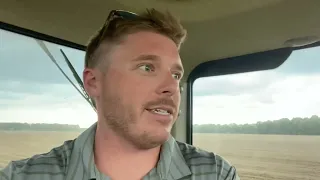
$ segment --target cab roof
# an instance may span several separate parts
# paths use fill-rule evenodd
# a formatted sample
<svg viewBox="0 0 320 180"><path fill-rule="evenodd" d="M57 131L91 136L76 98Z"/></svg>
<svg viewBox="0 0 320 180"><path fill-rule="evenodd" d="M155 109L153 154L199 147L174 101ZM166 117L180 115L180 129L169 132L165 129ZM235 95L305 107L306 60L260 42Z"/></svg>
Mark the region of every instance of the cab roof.
<svg viewBox="0 0 320 180"><path fill-rule="evenodd" d="M85 46L90 36L102 25L110 11L114 9L122 9L137 12L142 11L147 8L155 8L159 10L168 10L172 13L180 18L183 24L188 29L188 36L186 41L181 50L181 55L187 76L195 67L203 62L258 52L276 49L288 46L285 42L291 39L299 38L303 44L305 40L312 41L320 37L320 25L319 21L320 13L320 0L314 0L225 0L221 1L215 0L134 0L96 0L86 1L70 0L66 1L60 0L51 1L33 0L26 1L12 0L0 1L0 21L6 23L23 28L65 40Z"/></svg>

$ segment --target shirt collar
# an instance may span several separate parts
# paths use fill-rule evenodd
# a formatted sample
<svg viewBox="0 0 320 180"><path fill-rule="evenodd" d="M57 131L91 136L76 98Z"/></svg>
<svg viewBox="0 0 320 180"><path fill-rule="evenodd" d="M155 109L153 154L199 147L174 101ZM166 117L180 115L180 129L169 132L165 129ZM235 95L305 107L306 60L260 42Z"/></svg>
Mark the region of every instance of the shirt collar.
<svg viewBox="0 0 320 180"><path fill-rule="evenodd" d="M87 129L78 136L75 141L74 146L73 154L79 154L79 156L74 156L71 160L72 163L70 163L73 168L73 166L83 171L85 171L81 173L84 174L90 179L95 179L95 172L94 157L93 148L95 135L97 124L98 123L95 123ZM79 157L79 161L73 160ZM72 170L77 173L79 171L77 170ZM73 164L75 163L80 163L78 164Z"/></svg>
<svg viewBox="0 0 320 180"><path fill-rule="evenodd" d="M185 160L177 143L175 139L170 135L168 139L163 145L161 149L160 158L157 165L157 170L158 174L161 178L162 179L175 180L187 176L191 174L191 172L185 161Z"/></svg>
<svg viewBox="0 0 320 180"><path fill-rule="evenodd" d="M170 135L167 141L162 146L160 154L160 158L157 164L156 171L159 176L163 179L173 180L181 178L187 176L191 174L191 172L185 161L178 145L175 139ZM88 175L89 179L96 179L97 174L99 173L95 165L94 160L94 155L93 151L95 134L97 125L97 123L95 123L85 131L76 139L75 144L75 149L78 149L79 151L83 167L86 174Z"/></svg>

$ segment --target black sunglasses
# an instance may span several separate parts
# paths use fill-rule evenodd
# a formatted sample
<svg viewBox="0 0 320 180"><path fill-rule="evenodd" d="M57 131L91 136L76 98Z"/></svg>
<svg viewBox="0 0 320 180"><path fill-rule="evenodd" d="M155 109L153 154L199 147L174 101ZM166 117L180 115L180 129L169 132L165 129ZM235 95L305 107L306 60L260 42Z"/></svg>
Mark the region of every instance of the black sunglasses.
<svg viewBox="0 0 320 180"><path fill-rule="evenodd" d="M135 13L123 10L112 10L109 14L103 26L103 29L101 34L100 37L98 44L100 44L108 28L111 21L117 18L120 18L130 20L134 20L142 18L140 17Z"/></svg>

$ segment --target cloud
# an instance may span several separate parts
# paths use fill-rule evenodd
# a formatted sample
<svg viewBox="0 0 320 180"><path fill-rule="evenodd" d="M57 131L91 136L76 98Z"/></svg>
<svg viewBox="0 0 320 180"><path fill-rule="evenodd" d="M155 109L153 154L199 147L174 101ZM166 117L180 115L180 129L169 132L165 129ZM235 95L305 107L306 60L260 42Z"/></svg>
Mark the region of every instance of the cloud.
<svg viewBox="0 0 320 180"><path fill-rule="evenodd" d="M320 75L320 69L319 71L320 63L320 47L315 47L302 50L294 51L290 57L288 58L286 62L276 69L264 71L244 73L228 75L208 77L204 78L200 78L195 81L193 87L193 92L194 96L224 95L226 94L231 95L237 95L249 93L249 94L258 92L262 91L274 82L278 82L291 76L304 75Z"/></svg>
<svg viewBox="0 0 320 180"><path fill-rule="evenodd" d="M1 45L0 52L0 111L1 117L0 122L17 122L40 123L59 123L78 124L82 127L87 127L96 121L96 115L92 108L86 101L67 80L58 69L37 43L35 39L2 30L0 30ZM80 76L83 68L83 62L85 53L86 52L45 42L49 50L53 55L61 67L76 85L76 82L63 57L58 48L62 48Z"/></svg>
<svg viewBox="0 0 320 180"><path fill-rule="evenodd" d="M258 121L275 120L283 118L304 117L310 117L313 115L320 115L320 100L319 96L320 88L320 75L312 74L314 75L303 75L289 76L278 80L268 84L263 90L259 91L234 95L227 93L223 95L219 94L215 95L201 96L194 96L194 103L193 108L194 110L193 123L198 124L208 123L221 124L238 123L236 124L253 123Z"/></svg>
<svg viewBox="0 0 320 180"><path fill-rule="evenodd" d="M320 60L319 62L320 56L320 46L316 47L298 50L294 51L291 55L276 71L277 72L281 74L288 75L293 75L310 74L308 75L315 74L320 74L319 68L320 66Z"/></svg>
<svg viewBox="0 0 320 180"><path fill-rule="evenodd" d="M283 118L304 117L310 117L313 115L320 115L320 100L319 96L320 88L320 47L315 47L293 52L286 62L276 69L264 71L211 77L201 78L195 81L194 85L193 124L199 124L208 123L221 124L238 123L236 124L255 123L258 121L275 120Z"/></svg>
<svg viewBox="0 0 320 180"><path fill-rule="evenodd" d="M6 109L2 107L0 110L1 118L0 122L12 122L33 123L50 123L67 124L78 125L82 128L86 128L93 124L97 119L95 112L90 107L83 103L75 105L75 104L71 105L66 103L63 103L58 106L54 106L50 105L40 107L38 106L34 107L29 105L24 107L11 107Z"/></svg>
<svg viewBox="0 0 320 180"><path fill-rule="evenodd" d="M0 44L0 73L1 71L0 81L9 79L13 81L17 81L33 83L43 83L47 84L54 83L66 84L69 83L63 75L56 66L47 55L41 48L37 43L35 39L2 30L0 30L1 43ZM66 47L56 45L56 44L45 42L49 50L53 55L56 60L69 77L73 77L72 73L67 66L59 49L61 48L66 54L78 73L81 74L83 68L83 64L85 52Z"/></svg>
<svg viewBox="0 0 320 180"><path fill-rule="evenodd" d="M97 119L94 115L94 111L84 98L70 85L54 84L46 86L42 88L38 84L38 88L35 92L33 89L26 90L23 85L19 84L19 91L0 91L0 113L1 115L0 122L14 122L37 123L48 123L77 124L83 127L87 127Z"/></svg>
<svg viewBox="0 0 320 180"><path fill-rule="evenodd" d="M11 98L3 98L6 96L0 96L0 111L1 117L0 122L16 122L39 123L50 123L73 124L77 124L81 127L87 127L97 120L95 111L91 107L80 94L76 92L70 85L51 85L40 93L17 93L7 92L7 97Z"/></svg>
<svg viewBox="0 0 320 180"><path fill-rule="evenodd" d="M240 74L236 74L212 77L200 78L195 81L193 88L194 96L222 95L228 94L231 95L237 95L245 93L251 93L260 91L278 78L275 72L269 71L263 72L265 73L253 72ZM265 81L261 81L262 78Z"/></svg>

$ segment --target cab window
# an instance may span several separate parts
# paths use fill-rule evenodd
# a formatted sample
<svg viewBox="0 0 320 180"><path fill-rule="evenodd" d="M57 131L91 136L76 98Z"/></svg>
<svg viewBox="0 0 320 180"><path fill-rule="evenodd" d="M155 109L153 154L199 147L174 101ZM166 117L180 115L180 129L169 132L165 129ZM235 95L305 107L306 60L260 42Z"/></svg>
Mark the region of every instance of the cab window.
<svg viewBox="0 0 320 180"><path fill-rule="evenodd" d="M239 73L199 78L195 80L192 89L193 98L192 111L193 132L192 140L193 144L203 149L211 151L222 156L236 167L241 178L246 180L263 179L267 180L280 179L310 179L314 180L319 179L320 175L320 94L320 47L316 46L293 51L283 64L274 69L252 72Z"/></svg>
<svg viewBox="0 0 320 180"><path fill-rule="evenodd" d="M68 66L63 54L69 59L80 77L83 69L85 52L83 50L49 42L0 29L0 132L0 169L7 165L10 161L22 159L30 157L35 154L47 152L56 146L61 145L64 141L72 139L76 137L86 128L93 124L96 119L95 112L89 104L78 91L75 87L79 87L71 71ZM71 82L67 81L67 76Z"/></svg>

